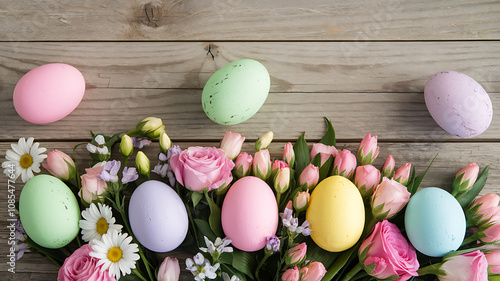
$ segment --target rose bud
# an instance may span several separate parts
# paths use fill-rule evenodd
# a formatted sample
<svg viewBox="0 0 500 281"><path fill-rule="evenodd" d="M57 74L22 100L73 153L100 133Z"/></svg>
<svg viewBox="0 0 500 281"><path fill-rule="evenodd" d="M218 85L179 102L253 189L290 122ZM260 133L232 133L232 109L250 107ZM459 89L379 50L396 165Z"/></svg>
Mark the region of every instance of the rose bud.
<svg viewBox="0 0 500 281"><path fill-rule="evenodd" d="M133 152L133 143L132 139L129 135L125 134L124 134L121 139L119 150L120 153L125 157L129 157Z"/></svg>
<svg viewBox="0 0 500 281"><path fill-rule="evenodd" d="M62 180L66 181L71 179L75 176L76 172L75 168L75 164L72 158L68 155L60 150L55 149L48 153L47 159L47 163L42 163L42 166L47 170L54 176Z"/></svg>
<svg viewBox="0 0 500 281"><path fill-rule="evenodd" d="M405 186L407 186L409 180L411 169L411 163L406 163L396 171L394 177L395 180Z"/></svg>
<svg viewBox="0 0 500 281"><path fill-rule="evenodd" d="M500 249L494 249L487 251L485 254L486 259L488 263L488 272L493 275L496 274L500 274Z"/></svg>
<svg viewBox="0 0 500 281"><path fill-rule="evenodd" d="M356 174L355 172L354 182L361 194L364 199L371 196L378 185L381 177L380 172L378 169L371 165L366 165L364 166L360 166L356 168Z"/></svg>
<svg viewBox="0 0 500 281"><path fill-rule="evenodd" d="M473 202L470 208L466 212L469 225L475 225L479 226L485 224L489 224L492 219L500 218L500 205L499 207L500 200L500 196L494 193L489 193L477 199Z"/></svg>
<svg viewBox="0 0 500 281"><path fill-rule="evenodd" d="M371 205L372 213L374 217L381 221L385 219L389 219L396 215L407 203L410 199L411 193L407 191L407 188L398 182L394 180L390 180L384 177L382 181L379 185L375 190L371 198Z"/></svg>
<svg viewBox="0 0 500 281"><path fill-rule="evenodd" d="M436 272L438 277L440 281L472 280L488 280L488 263L484 254L481 251L477 250L472 252L454 256L446 259L441 265L438 272Z"/></svg>
<svg viewBox="0 0 500 281"><path fill-rule="evenodd" d="M356 157L348 150L344 150L335 157L333 170L333 174L335 175L339 175L345 177L349 179L352 179L357 164L356 161Z"/></svg>
<svg viewBox="0 0 500 281"><path fill-rule="evenodd" d="M310 199L310 195L308 191L301 191L303 192L299 192L294 196L293 201L293 205L297 213L299 213L306 210Z"/></svg>
<svg viewBox="0 0 500 281"><path fill-rule="evenodd" d="M237 177L241 178L250 174L252 168L253 156L245 152L243 152L236 158L235 163L235 170L234 170Z"/></svg>
<svg viewBox="0 0 500 281"><path fill-rule="evenodd" d="M306 257L307 247L306 243L304 242L288 250L285 254L285 261L287 265L292 266L296 265L300 263L305 260Z"/></svg>
<svg viewBox="0 0 500 281"><path fill-rule="evenodd" d="M324 165L324 164L330 157L331 156L335 157L338 153L337 149L333 146L326 145L321 143L314 143L312 147L310 154L311 161L319 153L321 158L320 167Z"/></svg>
<svg viewBox="0 0 500 281"><path fill-rule="evenodd" d="M299 186L301 186L303 191L304 190L313 190L316 185L318 184L319 178L319 168L313 165L314 164L308 164L310 165L306 166L300 175L299 180Z"/></svg>
<svg viewBox="0 0 500 281"><path fill-rule="evenodd" d="M284 161L291 167L293 167L295 160L295 154L293 149L293 145L289 142L284 146L283 157Z"/></svg>
<svg viewBox="0 0 500 281"><path fill-rule="evenodd" d="M379 153L379 148L377 145L377 136L371 137L371 133L368 133L363 139L360 144L358 150L356 157L360 165L367 165L372 163L378 155Z"/></svg>
<svg viewBox="0 0 500 281"><path fill-rule="evenodd" d="M455 176L455 178L453 182L453 190L452 195L455 196L460 193L462 193L468 190L475 183L479 173L479 166L474 162L461 169Z"/></svg>
<svg viewBox="0 0 500 281"><path fill-rule="evenodd" d="M326 270L324 266L321 262L311 262L307 267L303 267L300 271L302 273L302 277L301 281L319 281L323 278L327 271Z"/></svg>
<svg viewBox="0 0 500 281"><path fill-rule="evenodd" d="M257 152L261 150L267 149L273 139L273 133L271 130L263 135L256 141L255 146L255 151Z"/></svg>
<svg viewBox="0 0 500 281"><path fill-rule="evenodd" d="M262 150L259 150L259 151L255 153L254 159L252 165L252 169L253 173L255 176L260 178L265 181L266 180L270 177L272 171L271 167L271 163L269 151L266 149Z"/></svg>
<svg viewBox="0 0 500 281"><path fill-rule="evenodd" d="M284 169L279 169L276 174L274 181L274 188L278 194L282 194L287 190L288 190L290 182L290 168L282 168Z"/></svg>
<svg viewBox="0 0 500 281"><path fill-rule="evenodd" d="M382 175L383 177L392 178L393 173L395 168L395 161L392 155L389 155L384 164L382 168Z"/></svg>
<svg viewBox="0 0 500 281"><path fill-rule="evenodd" d="M234 160L239 154L241 150L242 145L245 140L246 139L239 134L228 131L227 131L224 136L221 142L220 148L226 153L226 157L232 160Z"/></svg>
<svg viewBox="0 0 500 281"><path fill-rule="evenodd" d="M297 267L296 266L293 268L291 268L285 271L282 276L282 281L299 281L300 273Z"/></svg>
<svg viewBox="0 0 500 281"><path fill-rule="evenodd" d="M159 267L157 277L157 281L175 281L179 280L180 274L180 268L178 259L169 257L166 257Z"/></svg>

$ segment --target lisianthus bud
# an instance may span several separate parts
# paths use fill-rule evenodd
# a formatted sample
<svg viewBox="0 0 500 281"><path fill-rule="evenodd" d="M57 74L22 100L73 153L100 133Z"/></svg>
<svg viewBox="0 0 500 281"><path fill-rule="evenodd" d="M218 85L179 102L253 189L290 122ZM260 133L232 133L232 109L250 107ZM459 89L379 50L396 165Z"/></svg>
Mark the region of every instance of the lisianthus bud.
<svg viewBox="0 0 500 281"><path fill-rule="evenodd" d="M299 281L300 275L300 273L296 265L294 268L287 269L283 274L282 277L282 281Z"/></svg>
<svg viewBox="0 0 500 281"><path fill-rule="evenodd" d="M306 210L310 199L310 195L308 191L301 191L303 192L299 192L294 196L293 201L293 205L297 213L299 213Z"/></svg>
<svg viewBox="0 0 500 281"><path fill-rule="evenodd" d="M166 257L160 266L158 270L157 279L159 281L175 281L179 280L180 274L180 268L178 259L169 257Z"/></svg>
<svg viewBox="0 0 500 281"><path fill-rule="evenodd" d="M255 153L254 159L252 164L253 174L257 177L262 178L260 179L267 180L270 176L272 171L271 168L271 163L269 151L266 149L262 150L259 150L259 151Z"/></svg>
<svg viewBox="0 0 500 281"><path fill-rule="evenodd" d="M303 190L312 190L318 184L319 178L319 168L313 165L314 164L309 164L309 165L305 167L301 174L299 178L299 185L300 187L301 185Z"/></svg>
<svg viewBox="0 0 500 281"><path fill-rule="evenodd" d="M356 161L356 157L348 150L344 150L335 157L334 163L333 174L335 175L339 175L348 178L348 179L352 179L357 164Z"/></svg>
<svg viewBox="0 0 500 281"><path fill-rule="evenodd" d="M133 142L130 136L126 134L124 134L121 139L119 150L120 153L125 157L129 157L133 152Z"/></svg>
<svg viewBox="0 0 500 281"><path fill-rule="evenodd" d="M150 170L150 161L146 155L141 151L139 151L136 156L135 161L137 169L138 172L143 175L149 176Z"/></svg>
<svg viewBox="0 0 500 281"><path fill-rule="evenodd" d="M161 126L155 130L147 134L145 134L149 137L153 139L158 139L161 135L161 134L165 132L165 126L163 125Z"/></svg>
<svg viewBox="0 0 500 281"><path fill-rule="evenodd" d="M354 182L361 194L364 199L371 196L378 185L380 181L381 176L380 171L371 165L363 165L365 166L360 166L356 168L355 179L354 177Z"/></svg>
<svg viewBox="0 0 500 281"><path fill-rule="evenodd" d="M261 150L267 149L273 139L273 133L271 130L263 135L256 141L255 146L255 151L257 152Z"/></svg>
<svg viewBox="0 0 500 281"><path fill-rule="evenodd" d="M478 176L479 172L479 166L474 162L461 169L455 176L455 178L453 184L453 190L452 195L456 195L460 193L462 193L468 190L475 182Z"/></svg>
<svg viewBox="0 0 500 281"><path fill-rule="evenodd" d="M490 220L500 220L500 205L499 207L500 200L500 196L494 193L488 193L474 201L470 208L466 211L468 225L473 225L480 226L484 224L490 224Z"/></svg>
<svg viewBox="0 0 500 281"><path fill-rule="evenodd" d="M367 165L372 163L378 155L379 153L379 148L377 145L377 136L370 137L372 136L369 132L363 139L360 144L358 150L357 155L357 159L361 166L362 165Z"/></svg>
<svg viewBox="0 0 500 281"><path fill-rule="evenodd" d="M169 137L166 133L167 132L162 132L159 138L159 143L161 152L166 153L173 145L173 144Z"/></svg>
<svg viewBox="0 0 500 281"><path fill-rule="evenodd" d="M224 136L221 142L220 148L226 153L226 157L232 160L234 160L239 154L241 150L242 145L245 139L245 138L240 135L240 134L227 131Z"/></svg>
<svg viewBox="0 0 500 281"><path fill-rule="evenodd" d="M237 177L241 178L250 174L252 167L253 159L252 155L249 154L245 152L243 152L236 158L235 163L235 170L234 170Z"/></svg>
<svg viewBox="0 0 500 281"><path fill-rule="evenodd" d="M283 168L278 170L274 180L274 187L277 193L282 194L287 190L288 190L290 182L290 168Z"/></svg>
<svg viewBox="0 0 500 281"><path fill-rule="evenodd" d="M486 259L488 263L488 273L491 274L500 274L500 249L494 249L487 251L485 254Z"/></svg>
<svg viewBox="0 0 500 281"><path fill-rule="evenodd" d="M146 117L137 124L136 129L136 130L140 132L141 134L146 135L157 130L163 126L162 121L160 118L152 117Z"/></svg>
<svg viewBox="0 0 500 281"><path fill-rule="evenodd" d="M47 159L47 163L42 163L42 166L47 170L54 176L62 180L66 181L75 177L76 172L75 168L75 164L72 158L68 155L60 150L55 149L48 153Z"/></svg>
<svg viewBox="0 0 500 281"><path fill-rule="evenodd" d="M406 163L396 171L394 177L395 180L405 186L407 186L409 180L411 169L411 163Z"/></svg>
<svg viewBox="0 0 500 281"><path fill-rule="evenodd" d="M284 146L283 157L284 160L292 169L295 161L295 154L293 149L293 145L289 142Z"/></svg>
<svg viewBox="0 0 500 281"><path fill-rule="evenodd" d="M384 177L391 178L395 168L395 161L392 155L389 155L384 164L382 168L382 176Z"/></svg>
<svg viewBox="0 0 500 281"><path fill-rule="evenodd" d="M286 264L292 266L296 265L300 263L305 260L307 250L307 246L305 242L304 242L288 250L286 254L285 255L285 260Z"/></svg>
<svg viewBox="0 0 500 281"><path fill-rule="evenodd" d="M372 196L371 201L371 205L372 213L374 217L381 221L385 219L389 219L396 215L407 203L409 201L411 194L405 186L394 180L390 180L384 177L382 181L379 185L375 190Z"/></svg>
<svg viewBox="0 0 500 281"><path fill-rule="evenodd" d="M324 266L321 262L311 262L307 267L303 267L300 271L302 273L302 277L301 281L319 281L323 278L327 271L326 270Z"/></svg>
<svg viewBox="0 0 500 281"><path fill-rule="evenodd" d="M312 159L318 154L320 154L321 160L320 167L324 165L324 164L330 157L331 156L335 157L338 153L338 150L333 146L326 145L321 143L314 143L312 147L310 154L310 158Z"/></svg>
<svg viewBox="0 0 500 281"><path fill-rule="evenodd" d="M472 252L454 256L448 258L443 262L439 268L439 273L437 274L440 281L472 280L478 280L484 281L488 280L488 263L484 254L481 251L477 250Z"/></svg>

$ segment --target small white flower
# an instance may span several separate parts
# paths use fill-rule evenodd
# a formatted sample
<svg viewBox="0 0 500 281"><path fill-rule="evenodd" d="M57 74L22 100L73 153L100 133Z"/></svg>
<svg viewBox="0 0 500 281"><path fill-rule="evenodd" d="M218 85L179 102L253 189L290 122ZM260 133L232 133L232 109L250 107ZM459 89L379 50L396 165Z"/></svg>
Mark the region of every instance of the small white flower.
<svg viewBox="0 0 500 281"><path fill-rule="evenodd" d="M226 272L222 272L222 275L223 281L240 281L240 280L237 276L233 275L234 276L230 277L229 276Z"/></svg>
<svg viewBox="0 0 500 281"><path fill-rule="evenodd" d="M24 183L34 177L34 173L40 173L40 164L48 156L42 153L46 151L46 148L40 148L38 142L34 143L34 138L30 137L27 141L24 137L19 139L17 144L11 144L12 150L7 150L5 157L7 161L2 162L2 167L6 176L15 181L20 176ZM14 178L9 177L14 174Z"/></svg>
<svg viewBox="0 0 500 281"><path fill-rule="evenodd" d="M89 152L92 153L97 153L102 154L104 155L109 154L109 150L107 146L105 144L105 140L103 136L102 135L98 135L94 138L95 142L98 144L97 146L91 143L88 143L86 147Z"/></svg>
<svg viewBox="0 0 500 281"><path fill-rule="evenodd" d="M115 229L102 236L102 241L97 240L93 240L91 246L93 250L89 255L99 259L97 266L103 265L101 271L109 270L109 276L113 276L118 280L121 275L126 275L131 273L131 269L136 269L135 263L141 257L135 252L138 252L138 245L134 243L130 243L133 238L125 233L118 233Z"/></svg>
<svg viewBox="0 0 500 281"><path fill-rule="evenodd" d="M194 275L194 280L198 281L205 280L205 278L211 279L215 279L217 276L216 271L220 268L220 264L218 263L212 266L209 261L205 259L201 253L197 253L193 258L187 258L185 262L186 264L186 268Z"/></svg>
<svg viewBox="0 0 500 281"><path fill-rule="evenodd" d="M87 242L94 240L101 240L103 235L115 229L117 232L121 232L122 226L115 223L115 219L113 216L111 207L98 203L97 207L93 202L88 209L83 210L81 214L84 219L79 221L79 225L82 230L82 239Z"/></svg>

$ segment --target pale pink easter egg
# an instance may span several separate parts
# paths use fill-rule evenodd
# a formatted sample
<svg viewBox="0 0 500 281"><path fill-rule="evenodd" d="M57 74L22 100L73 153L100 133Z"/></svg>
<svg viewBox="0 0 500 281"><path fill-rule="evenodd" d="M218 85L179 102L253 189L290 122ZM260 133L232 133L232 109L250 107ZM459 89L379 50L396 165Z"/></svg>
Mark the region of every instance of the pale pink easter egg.
<svg viewBox="0 0 500 281"><path fill-rule="evenodd" d="M54 122L59 120L65 117L69 114L78 106L84 95L85 89L85 81L83 76L79 70L72 66L60 63L53 63L40 66L33 69L24 75L18 82L14 90L13 97L14 106L18 114L25 120L32 123L43 124Z"/></svg>
<svg viewBox="0 0 500 281"><path fill-rule="evenodd" d="M278 225L279 214L276 199L270 186L262 180L256 177L248 176L240 179L233 184L227 193L222 207L221 214L222 227L226 237L232 240L232 245L241 250L250 252L259 250L265 247L267 237L275 235Z"/></svg>

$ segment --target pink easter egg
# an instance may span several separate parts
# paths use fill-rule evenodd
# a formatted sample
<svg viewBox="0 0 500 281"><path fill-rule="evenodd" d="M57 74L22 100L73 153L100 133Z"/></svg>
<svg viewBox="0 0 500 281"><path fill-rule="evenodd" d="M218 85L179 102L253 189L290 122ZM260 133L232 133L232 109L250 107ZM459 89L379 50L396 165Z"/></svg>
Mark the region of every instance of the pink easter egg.
<svg viewBox="0 0 500 281"><path fill-rule="evenodd" d="M57 121L65 117L69 114L78 106L84 95L85 89L85 81L83 76L79 70L72 66L60 63L53 63L40 66L33 69L24 75L18 82L14 90L13 97L14 106L18 114L26 121L37 124L44 124Z"/></svg>
<svg viewBox="0 0 500 281"><path fill-rule="evenodd" d="M275 196L272 190L268 184L262 180L256 177L248 176L240 179L232 185L227 193L222 207L221 214L222 227L226 237L232 240L232 245L241 250L250 252L259 250L265 247L266 243L266 237L275 235L278 225L278 208Z"/></svg>

